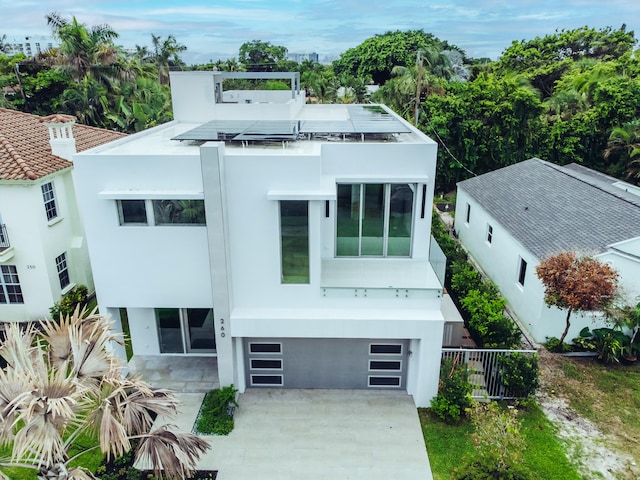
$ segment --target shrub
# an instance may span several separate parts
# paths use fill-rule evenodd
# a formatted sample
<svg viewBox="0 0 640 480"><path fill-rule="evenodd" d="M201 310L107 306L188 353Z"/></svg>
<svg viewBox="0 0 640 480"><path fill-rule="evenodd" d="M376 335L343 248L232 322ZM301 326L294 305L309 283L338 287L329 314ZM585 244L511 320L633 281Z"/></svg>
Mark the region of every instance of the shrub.
<svg viewBox="0 0 640 480"><path fill-rule="evenodd" d="M472 437L473 442L476 448L474 457L462 466L459 471L454 472L454 478L458 480L484 480L495 479L528 480L535 477L521 465L526 444L520 432L521 423L517 417L517 410L513 408L503 409L494 402L486 405L475 404L471 411L471 418L475 428Z"/></svg>
<svg viewBox="0 0 640 480"><path fill-rule="evenodd" d="M558 353L563 353L571 351L571 347L563 342L562 345L557 337L549 337L544 345L547 350L551 352Z"/></svg>
<svg viewBox="0 0 640 480"><path fill-rule="evenodd" d="M503 313L506 301L501 297L495 297L489 293L476 290L471 290L468 295L461 300L461 304L464 311L469 317L468 324L471 333L481 346L488 348L511 348L519 343L520 339L520 333L518 328L512 320L504 316Z"/></svg>
<svg viewBox="0 0 640 480"><path fill-rule="evenodd" d="M520 398L527 398L534 394L539 386L539 369L537 355L527 355L515 352L501 357L499 363L503 381L503 384L513 396Z"/></svg>
<svg viewBox="0 0 640 480"><path fill-rule="evenodd" d="M451 284L452 289L459 298L464 298L471 290L481 290L483 281L479 272L471 265L467 261L461 262L458 261L452 264L451 271L452 271Z"/></svg>
<svg viewBox="0 0 640 480"><path fill-rule="evenodd" d="M598 359L606 363L615 363L619 362L619 358L623 352L623 348L628 341L628 337L622 332L609 328L599 328L593 330L593 339L596 351L598 352Z"/></svg>
<svg viewBox="0 0 640 480"><path fill-rule="evenodd" d="M469 376L469 372L465 364L457 364L451 359L447 359L441 364L439 387L437 396L432 399L431 404L431 411L438 417L446 422L458 422L462 416L466 414L466 410L471 407L473 401L471 397L472 387L468 380Z"/></svg>
<svg viewBox="0 0 640 480"><path fill-rule="evenodd" d="M200 416L196 423L196 428L198 432L204 434L227 435L232 431L234 426L233 413L229 408L230 406L239 407L236 398L237 390L233 385L224 387L208 392L205 396L201 409Z"/></svg>
<svg viewBox="0 0 640 480"><path fill-rule="evenodd" d="M82 285L77 285L70 290L67 294L63 296L60 302L56 302L53 307L50 308L50 313L51 317L54 321L58 321L61 315L64 317L73 314L77 306L85 304L88 296L88 290L86 286Z"/></svg>

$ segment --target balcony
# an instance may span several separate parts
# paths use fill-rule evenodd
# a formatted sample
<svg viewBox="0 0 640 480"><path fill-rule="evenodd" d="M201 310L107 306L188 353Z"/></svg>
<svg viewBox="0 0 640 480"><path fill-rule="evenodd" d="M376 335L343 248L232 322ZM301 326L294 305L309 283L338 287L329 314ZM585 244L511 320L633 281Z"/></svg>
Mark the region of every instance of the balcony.
<svg viewBox="0 0 640 480"><path fill-rule="evenodd" d="M6 224L0 224L0 263L7 261L12 258L14 254L14 250L10 243L9 237L7 233Z"/></svg>

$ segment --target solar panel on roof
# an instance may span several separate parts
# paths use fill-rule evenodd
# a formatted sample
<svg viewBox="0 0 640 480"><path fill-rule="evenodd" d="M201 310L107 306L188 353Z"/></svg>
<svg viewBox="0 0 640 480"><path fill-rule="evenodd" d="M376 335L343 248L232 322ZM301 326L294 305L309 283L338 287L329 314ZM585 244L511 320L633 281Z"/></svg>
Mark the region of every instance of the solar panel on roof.
<svg viewBox="0 0 640 480"><path fill-rule="evenodd" d="M306 120L302 121L254 120L241 121L237 120L213 120L172 138L174 140L195 140L202 141L225 140L296 140L298 134L379 134L410 133L410 129L396 118L381 107L375 105L369 106L359 106L346 107L350 118L346 120Z"/></svg>

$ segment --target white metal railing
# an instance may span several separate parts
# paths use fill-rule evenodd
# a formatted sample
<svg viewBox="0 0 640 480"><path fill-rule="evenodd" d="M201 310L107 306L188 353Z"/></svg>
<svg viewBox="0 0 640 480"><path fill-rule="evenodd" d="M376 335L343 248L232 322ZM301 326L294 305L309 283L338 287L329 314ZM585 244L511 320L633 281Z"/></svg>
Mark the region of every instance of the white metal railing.
<svg viewBox="0 0 640 480"><path fill-rule="evenodd" d="M442 348L442 361L449 359L453 359L454 365L465 364L470 372L469 381L473 386L472 397L478 399L513 399L517 398L504 384L502 376L501 361L506 355L510 355L514 353L518 353L530 356L537 354L535 350L470 349L453 348Z"/></svg>

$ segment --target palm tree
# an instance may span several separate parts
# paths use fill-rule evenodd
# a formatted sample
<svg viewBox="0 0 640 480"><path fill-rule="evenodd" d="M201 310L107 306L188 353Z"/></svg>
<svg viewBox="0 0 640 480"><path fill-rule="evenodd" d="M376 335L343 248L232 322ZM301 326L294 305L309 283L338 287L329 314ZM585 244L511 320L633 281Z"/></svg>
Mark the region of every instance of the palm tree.
<svg viewBox="0 0 640 480"><path fill-rule="evenodd" d="M89 29L83 24L79 23L74 16L70 22L62 18L56 13L52 13L46 16L49 25L60 41L57 62L61 70L69 74L76 83L80 83L87 75L109 86L111 79L116 77L120 70L118 49L112 41L119 35L107 25L100 25L94 26Z"/></svg>
<svg viewBox="0 0 640 480"><path fill-rule="evenodd" d="M626 174L627 178L636 180L640 179L640 120L633 120L613 129L609 137L606 149L604 153L604 157L610 164L609 170L612 170L614 174Z"/></svg>
<svg viewBox="0 0 640 480"><path fill-rule="evenodd" d="M162 389L153 389L138 377L122 377L120 361L110 347L112 342L119 340L111 329L112 323L93 311L89 314L78 307L73 314L57 322L50 320L22 327L16 323L7 323L6 338L0 345L0 354L8 364L0 372L0 443L11 446L11 459L0 461L0 467L22 467L37 470L41 480L88 480L94 477L82 467L71 468L68 463L86 451L99 448L108 457L119 456L132 449L132 440L137 439L136 460L150 462L156 475L164 475L168 478L189 478L198 459L209 447L208 441L191 434L175 433L167 426L151 431L154 415L175 415L178 404L172 392ZM95 446L86 448L72 458L69 453L72 446L78 450L80 437L95 439ZM9 480L0 470L0 478Z"/></svg>
<svg viewBox="0 0 640 480"><path fill-rule="evenodd" d="M186 45L179 44L173 35L169 35L164 39L151 33L153 51L151 55L151 61L155 64L157 69L159 82L162 84L167 84L169 80L169 73L170 67L182 66L185 63L180 59L179 54L187 49Z"/></svg>
<svg viewBox="0 0 640 480"><path fill-rule="evenodd" d="M6 34L3 34L0 38L0 54L7 54L10 52L11 48L11 44L7 43L6 38L7 40L7 38Z"/></svg>

